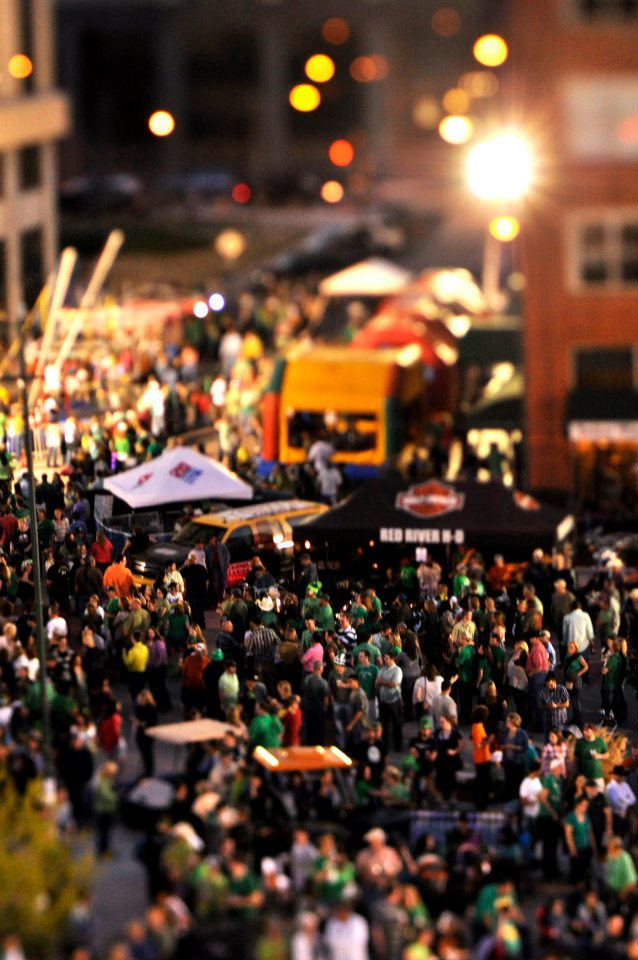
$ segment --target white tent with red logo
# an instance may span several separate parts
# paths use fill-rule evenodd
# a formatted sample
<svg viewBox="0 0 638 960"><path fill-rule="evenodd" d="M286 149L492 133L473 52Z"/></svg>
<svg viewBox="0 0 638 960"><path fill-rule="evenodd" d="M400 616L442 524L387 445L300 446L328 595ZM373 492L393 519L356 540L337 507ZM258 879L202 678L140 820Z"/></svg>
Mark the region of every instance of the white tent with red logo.
<svg viewBox="0 0 638 960"><path fill-rule="evenodd" d="M104 482L104 488L110 493L118 497L135 510L177 503L189 503L204 500L221 500L244 501L253 499L253 490L251 486L220 463L190 448L179 446L168 450L158 457L134 468L107 478Z"/></svg>

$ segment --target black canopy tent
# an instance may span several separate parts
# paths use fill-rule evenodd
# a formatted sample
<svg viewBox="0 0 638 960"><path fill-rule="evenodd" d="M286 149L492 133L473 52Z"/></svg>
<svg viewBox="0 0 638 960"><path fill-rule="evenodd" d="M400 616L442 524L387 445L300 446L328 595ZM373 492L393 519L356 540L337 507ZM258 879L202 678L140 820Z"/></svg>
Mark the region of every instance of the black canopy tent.
<svg viewBox="0 0 638 960"><path fill-rule="evenodd" d="M310 541L313 546L347 544L398 547L411 553L418 547L426 547L435 555L448 546L472 547L485 551L496 550L527 557L533 548L549 549L568 538L574 527L573 518L563 510L496 482L482 483L471 481L449 483L435 479L412 483L396 475L375 479L361 486L344 501L325 513L297 527L296 538Z"/></svg>

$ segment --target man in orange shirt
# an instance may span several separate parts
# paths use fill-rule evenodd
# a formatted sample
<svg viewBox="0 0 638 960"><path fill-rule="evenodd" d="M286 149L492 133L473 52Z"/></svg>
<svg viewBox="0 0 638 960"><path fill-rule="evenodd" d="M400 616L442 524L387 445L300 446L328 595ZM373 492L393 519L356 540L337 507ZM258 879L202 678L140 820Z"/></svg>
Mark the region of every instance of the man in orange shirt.
<svg viewBox="0 0 638 960"><path fill-rule="evenodd" d="M110 586L114 587L115 591L120 599L128 598L132 595L134 587L134 579L131 571L127 568L125 556L122 556L107 567L104 573L103 581L103 585L105 589Z"/></svg>

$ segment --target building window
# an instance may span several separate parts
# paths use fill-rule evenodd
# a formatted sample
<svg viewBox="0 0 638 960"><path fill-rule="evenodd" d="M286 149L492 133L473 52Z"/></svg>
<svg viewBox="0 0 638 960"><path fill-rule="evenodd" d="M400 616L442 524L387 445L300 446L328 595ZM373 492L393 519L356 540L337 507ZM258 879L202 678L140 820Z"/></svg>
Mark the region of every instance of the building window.
<svg viewBox="0 0 638 960"><path fill-rule="evenodd" d="M21 239L24 301L28 309L34 303L40 292L44 278L43 237L41 228L34 228L23 233Z"/></svg>
<svg viewBox="0 0 638 960"><path fill-rule="evenodd" d="M609 161L634 163L638 158L638 77L635 71L622 73L609 73L604 76L592 76L585 74L575 74L562 80L561 89L565 143L571 157L588 162Z"/></svg>
<svg viewBox="0 0 638 960"><path fill-rule="evenodd" d="M574 352L573 358L576 390L589 391L608 391L633 390L636 382L636 359L630 346L613 348L599 347L578 348Z"/></svg>
<svg viewBox="0 0 638 960"><path fill-rule="evenodd" d="M634 287L638 285L638 210L626 218L618 217L592 217L580 220L572 229L572 244L573 250L571 259L572 285L578 288L604 288Z"/></svg>
<svg viewBox="0 0 638 960"><path fill-rule="evenodd" d="M38 146L29 146L21 150L19 154L20 186L22 190L36 189L42 185L42 159L41 148Z"/></svg>
<svg viewBox="0 0 638 960"><path fill-rule="evenodd" d="M629 19L638 17L638 0L575 0L575 4L578 14L584 19L596 19L600 18L611 19Z"/></svg>

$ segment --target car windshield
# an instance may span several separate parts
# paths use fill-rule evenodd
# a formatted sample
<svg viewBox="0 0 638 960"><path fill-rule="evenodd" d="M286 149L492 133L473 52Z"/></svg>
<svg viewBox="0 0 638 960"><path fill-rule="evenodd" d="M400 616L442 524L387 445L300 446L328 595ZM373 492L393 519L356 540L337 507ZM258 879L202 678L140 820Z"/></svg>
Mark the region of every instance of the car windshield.
<svg viewBox="0 0 638 960"><path fill-rule="evenodd" d="M203 540L206 544L213 535L221 538L226 532L226 528L207 524L196 521L191 521L172 537L172 543L190 546L194 546L198 540Z"/></svg>

